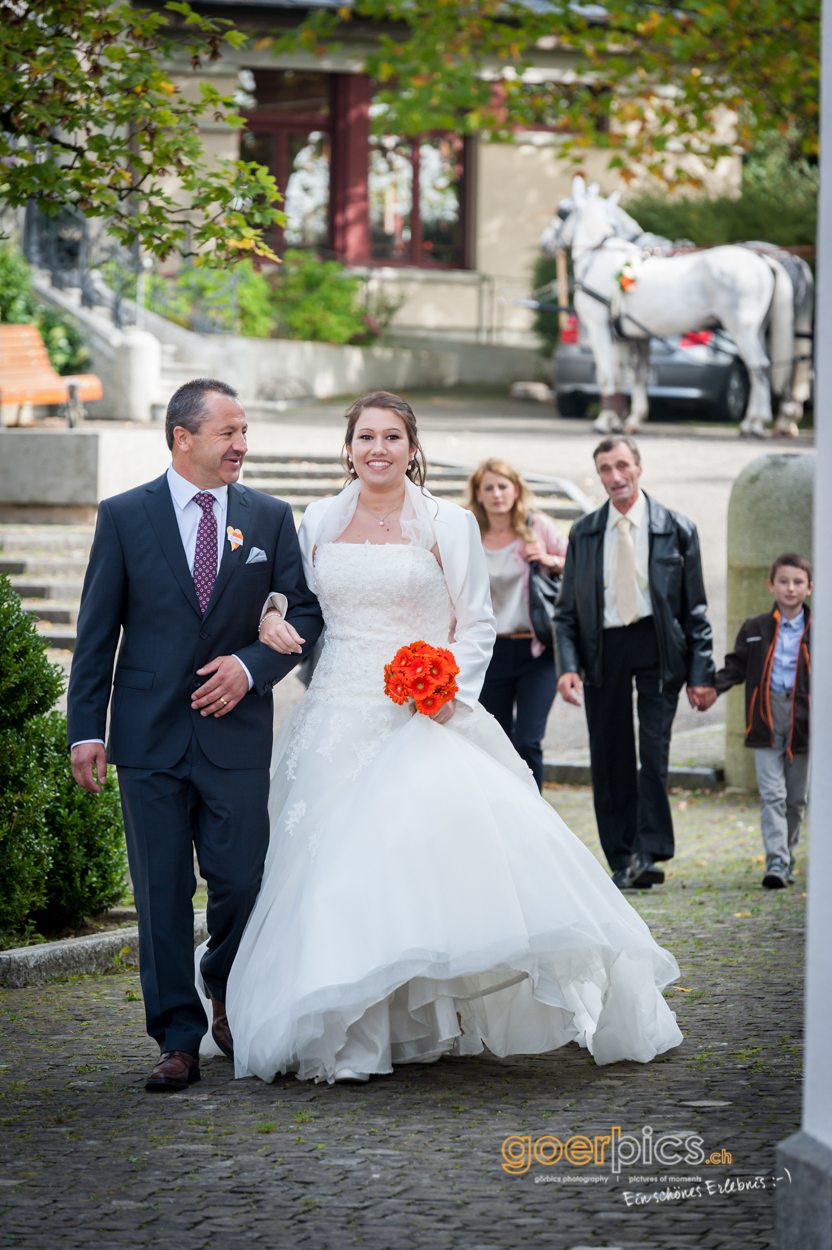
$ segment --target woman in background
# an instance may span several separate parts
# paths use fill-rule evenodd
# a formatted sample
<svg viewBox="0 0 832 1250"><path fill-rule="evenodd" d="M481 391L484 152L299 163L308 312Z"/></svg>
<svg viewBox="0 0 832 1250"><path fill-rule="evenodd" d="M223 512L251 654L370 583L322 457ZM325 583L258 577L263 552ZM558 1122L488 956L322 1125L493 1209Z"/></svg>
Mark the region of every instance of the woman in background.
<svg viewBox="0 0 832 1250"><path fill-rule="evenodd" d="M503 459L491 458L482 462L468 480L466 504L478 521L490 579L492 604L497 624L497 638L480 697L480 702L497 720L531 770L540 790L543 784L543 741L548 715L556 694L556 675L552 638L538 639L532 629L529 610L529 564L534 561L551 574L562 572L568 541L551 519L533 509L533 496L521 474Z"/></svg>

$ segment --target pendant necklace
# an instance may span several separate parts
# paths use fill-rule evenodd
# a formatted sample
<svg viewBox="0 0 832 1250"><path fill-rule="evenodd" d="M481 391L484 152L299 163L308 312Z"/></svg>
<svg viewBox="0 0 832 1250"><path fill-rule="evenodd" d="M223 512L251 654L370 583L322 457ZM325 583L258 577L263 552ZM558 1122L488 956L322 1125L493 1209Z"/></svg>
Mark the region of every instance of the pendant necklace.
<svg viewBox="0 0 832 1250"><path fill-rule="evenodd" d="M392 509L379 520L379 525L383 526L388 517L401 508L404 504L401 504ZM358 506L375 518L378 519L377 514L365 506L358 498Z"/></svg>

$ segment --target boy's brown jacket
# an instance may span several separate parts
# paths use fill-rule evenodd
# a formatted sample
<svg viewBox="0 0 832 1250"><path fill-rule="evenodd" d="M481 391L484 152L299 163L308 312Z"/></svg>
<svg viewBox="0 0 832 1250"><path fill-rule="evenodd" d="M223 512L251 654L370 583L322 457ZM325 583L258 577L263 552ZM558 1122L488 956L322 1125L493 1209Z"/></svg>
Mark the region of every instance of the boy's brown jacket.
<svg viewBox="0 0 832 1250"><path fill-rule="evenodd" d="M734 651L726 655L725 666L716 673L715 685L719 695L733 686L746 682L746 729L745 746L752 748L770 748L774 746L770 699L772 667L781 618L776 606L772 612L748 618L738 632ZM804 604L804 631L799 645L792 710L792 727L788 753L807 753L809 744L810 681L810 608Z"/></svg>

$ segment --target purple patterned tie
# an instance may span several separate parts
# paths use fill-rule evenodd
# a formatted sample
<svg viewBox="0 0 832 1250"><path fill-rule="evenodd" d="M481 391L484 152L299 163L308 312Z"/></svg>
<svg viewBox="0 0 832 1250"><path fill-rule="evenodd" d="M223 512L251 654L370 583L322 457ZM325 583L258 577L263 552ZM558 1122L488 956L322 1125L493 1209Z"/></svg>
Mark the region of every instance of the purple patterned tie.
<svg viewBox="0 0 832 1250"><path fill-rule="evenodd" d="M204 613L209 603L217 572L217 526L213 510L215 500L213 495L207 492L199 492L192 498L202 510L197 532L193 571L193 579L201 611Z"/></svg>

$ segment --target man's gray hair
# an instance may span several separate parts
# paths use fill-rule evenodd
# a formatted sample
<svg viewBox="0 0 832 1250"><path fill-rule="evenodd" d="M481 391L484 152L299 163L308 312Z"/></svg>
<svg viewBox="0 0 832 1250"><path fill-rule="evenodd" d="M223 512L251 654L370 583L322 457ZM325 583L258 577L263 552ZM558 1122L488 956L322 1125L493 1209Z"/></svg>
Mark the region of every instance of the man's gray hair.
<svg viewBox="0 0 832 1250"><path fill-rule="evenodd" d="M172 450L174 443L173 432L176 427L181 427L196 435L202 423L206 420L205 397L209 392L216 392L234 400L238 400L238 393L229 384L214 379L198 378L185 383L176 390L168 404L166 414L165 433L168 447Z"/></svg>
<svg viewBox="0 0 832 1250"><path fill-rule="evenodd" d="M618 445L623 444L627 446L631 451L636 464L641 464L641 456L637 443L632 437L622 433L623 434L613 434L603 439L594 450L593 455L593 459L597 464L597 457L601 454L613 451Z"/></svg>

